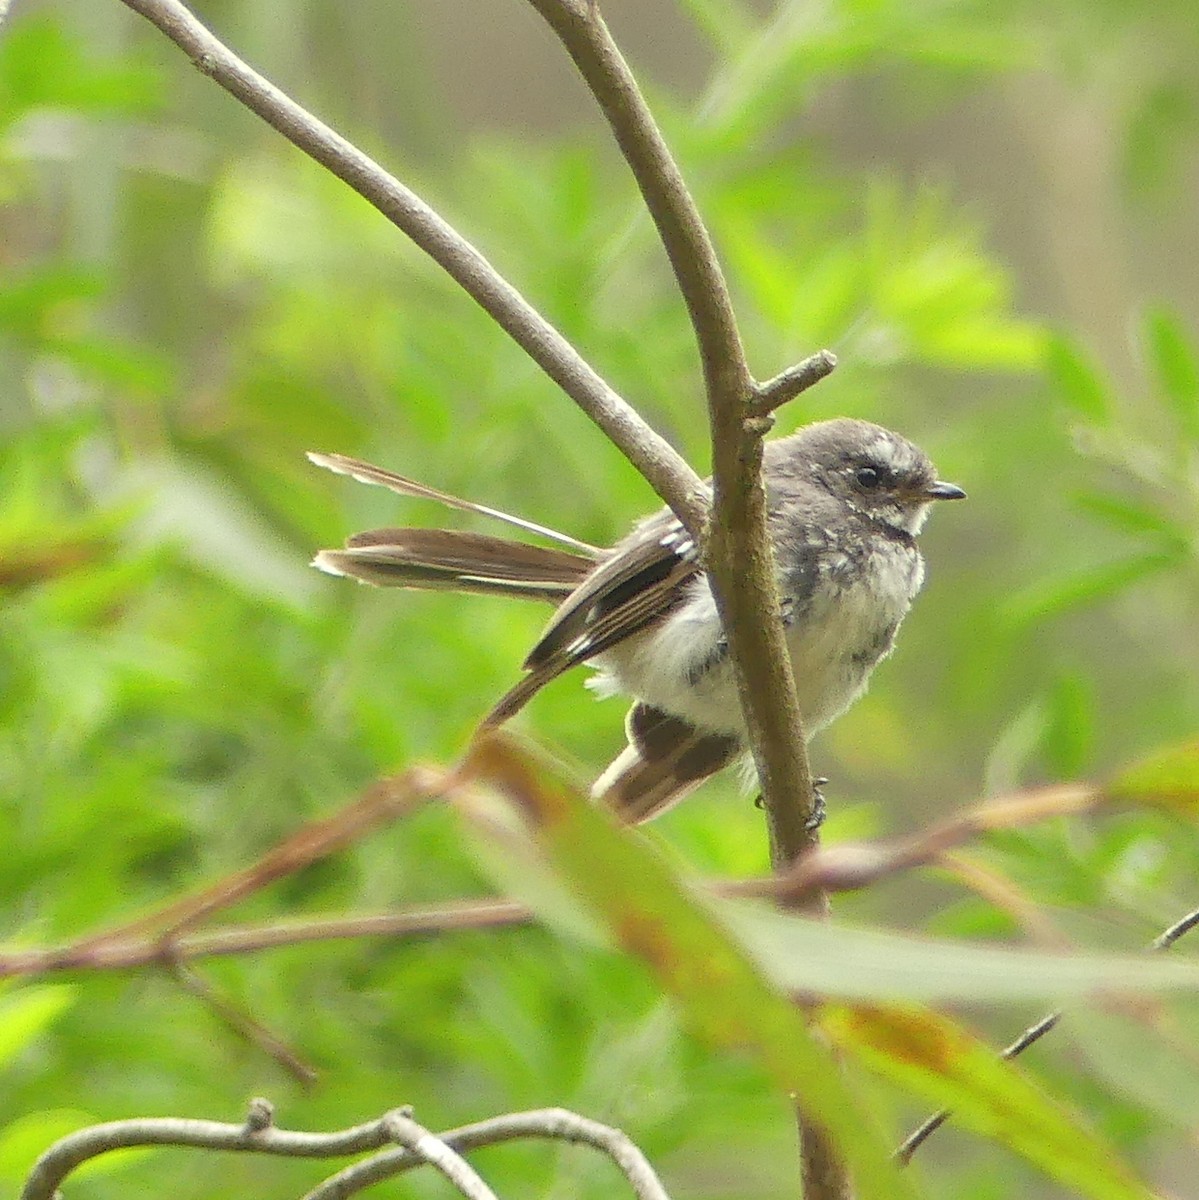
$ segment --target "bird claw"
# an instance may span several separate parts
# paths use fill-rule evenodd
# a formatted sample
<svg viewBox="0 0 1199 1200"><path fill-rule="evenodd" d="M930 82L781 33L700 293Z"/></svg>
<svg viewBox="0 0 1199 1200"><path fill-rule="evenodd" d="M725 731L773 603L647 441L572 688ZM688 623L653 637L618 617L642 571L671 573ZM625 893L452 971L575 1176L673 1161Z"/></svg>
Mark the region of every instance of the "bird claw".
<svg viewBox="0 0 1199 1200"><path fill-rule="evenodd" d="M826 777L815 777L812 782L812 807L809 815L805 822L805 830L810 833L817 831L823 824L826 814L826 805L825 798L821 789L831 781ZM759 792L753 802L756 809L761 810L765 808L763 795Z"/></svg>
<svg viewBox="0 0 1199 1200"><path fill-rule="evenodd" d="M810 833L817 831L823 824L826 814L826 803L822 788L828 785L829 781L828 777L817 777L813 779L812 798L812 809L805 823L805 829Z"/></svg>

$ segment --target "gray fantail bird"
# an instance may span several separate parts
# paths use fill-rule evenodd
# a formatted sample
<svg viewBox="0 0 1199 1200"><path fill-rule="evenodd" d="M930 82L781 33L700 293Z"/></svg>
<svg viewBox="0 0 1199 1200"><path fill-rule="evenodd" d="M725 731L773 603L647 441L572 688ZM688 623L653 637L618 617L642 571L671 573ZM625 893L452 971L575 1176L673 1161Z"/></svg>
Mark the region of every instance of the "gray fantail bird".
<svg viewBox="0 0 1199 1200"><path fill-rule="evenodd" d="M746 754L745 733L737 691L716 606L693 540L669 508L648 516L610 550L603 550L497 510L452 497L356 459L313 453L313 463L358 480L499 519L570 548L566 550L467 532L419 528L382 529L353 535L342 550L320 550L313 562L319 569L370 584L525 596L558 604L523 666L527 674L499 700L484 721L495 725L515 715L538 689L571 667L588 661L599 670L589 684L602 696L621 692L635 699L626 722L628 746L598 779L592 792L627 822L638 823L661 813L712 774ZM923 580L925 564L914 542L935 500L964 498L962 488L939 480L927 455L899 434L863 421L843 418L814 424L765 445L764 479L786 636L806 737L822 729L864 692L871 670L892 650L895 634Z"/></svg>

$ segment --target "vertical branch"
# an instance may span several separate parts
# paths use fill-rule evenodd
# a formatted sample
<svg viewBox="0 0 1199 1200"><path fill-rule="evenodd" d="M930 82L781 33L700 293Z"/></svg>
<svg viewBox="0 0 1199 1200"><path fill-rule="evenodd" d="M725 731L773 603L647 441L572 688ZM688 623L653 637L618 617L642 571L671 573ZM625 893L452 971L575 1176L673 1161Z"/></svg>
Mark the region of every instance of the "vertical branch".
<svg viewBox="0 0 1199 1200"><path fill-rule="evenodd" d="M799 709L780 622L773 617L781 610L771 550L767 537L765 496L761 481L762 441L771 421L755 412L761 389L749 372L724 276L706 227L630 70L593 3L588 0L530 0L557 34L595 97L632 172L663 243L694 328L703 369L712 436L714 505L706 547L708 567L736 669L743 709L765 801L774 865L785 868L814 843L806 824L812 808L812 786Z"/></svg>
<svg viewBox="0 0 1199 1200"><path fill-rule="evenodd" d="M763 437L772 425L772 409L828 373L835 360L822 354L762 386L755 382L747 364L725 278L704 222L629 68L592 0L529 0L561 40L603 111L657 228L693 325L703 370L712 442L714 503L705 544L706 564L730 649L744 717L764 799L773 868L781 873L818 842L809 822L815 800L797 696L784 638L774 558L767 534L765 492L762 481ZM847 1173L823 1131L804 1120L800 1110L804 1195L809 1200L845 1200L853 1194ZM824 914L828 903L821 892L810 901L811 910Z"/></svg>

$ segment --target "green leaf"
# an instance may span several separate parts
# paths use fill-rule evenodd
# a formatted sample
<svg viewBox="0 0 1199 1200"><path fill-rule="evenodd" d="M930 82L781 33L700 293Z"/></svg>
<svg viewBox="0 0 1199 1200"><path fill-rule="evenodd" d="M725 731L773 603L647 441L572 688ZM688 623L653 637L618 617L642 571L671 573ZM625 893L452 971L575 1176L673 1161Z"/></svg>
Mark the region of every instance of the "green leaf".
<svg viewBox="0 0 1199 1200"><path fill-rule="evenodd" d="M1167 553L1154 552L1082 569L1066 576L1048 580L1013 596L1000 610L1000 614L1010 626L1018 627L1118 593L1151 576L1178 564L1181 555L1180 551Z"/></svg>
<svg viewBox="0 0 1199 1200"><path fill-rule="evenodd" d="M1095 737L1095 706L1093 688L1089 680L1081 675L1072 674L1060 677L1049 696L1045 709L1046 718L1043 739L1045 758L1055 776L1064 779L1078 777L1087 765Z"/></svg>
<svg viewBox="0 0 1199 1200"><path fill-rule="evenodd" d="M1157 309L1148 314L1145 325L1148 354L1161 394L1170 405L1183 432L1189 439L1199 441L1199 359L1177 316L1163 309Z"/></svg>
<svg viewBox="0 0 1199 1200"><path fill-rule="evenodd" d="M24 987L0 998L0 1067L4 1066L56 1020L73 1003L78 990L72 986L60 985L37 985Z"/></svg>
<svg viewBox="0 0 1199 1200"><path fill-rule="evenodd" d="M162 79L157 69L127 61L95 62L84 51L85 41L71 39L57 22L43 18L27 19L5 26L0 43L0 126L35 107L62 106L87 110L145 113L154 109L160 100Z"/></svg>
<svg viewBox="0 0 1199 1200"><path fill-rule="evenodd" d="M725 900L712 904L715 913L778 988L791 994L805 993L863 1001L916 1000L928 1002L991 1003L1036 1000L1056 1002L1090 996L1113 989L1193 991L1199 983L1199 964L1157 956L1049 952L924 937L808 919L758 902Z"/></svg>
<svg viewBox="0 0 1199 1200"><path fill-rule="evenodd" d="M801 1096L804 1109L831 1132L854 1171L860 1195L885 1200L914 1195L910 1184L898 1173L826 1049L815 1040L799 1008L788 998L773 988L743 950L640 837L614 825L610 816L589 803L578 788L504 737L492 733L476 742L467 769L499 790L530 823L535 844L582 900L604 922L615 942L646 965L681 1005L695 1031L715 1047L751 1054L784 1094Z"/></svg>
<svg viewBox="0 0 1199 1200"><path fill-rule="evenodd" d="M1113 801L1161 808L1193 820L1199 812L1199 739L1160 750L1121 772L1107 785L1106 792Z"/></svg>
<svg viewBox="0 0 1199 1200"><path fill-rule="evenodd" d="M1094 366L1086 360L1076 345L1065 336L1050 336L1047 347L1047 368L1062 400L1079 416L1098 425L1111 425L1115 412L1115 403L1108 386Z"/></svg>
<svg viewBox="0 0 1199 1200"><path fill-rule="evenodd" d="M1080 508L1112 528L1127 533L1152 536L1168 543L1173 548L1184 549L1189 543L1187 531L1168 516L1148 507L1109 493L1087 492L1076 496L1075 501Z"/></svg>
<svg viewBox="0 0 1199 1200"><path fill-rule="evenodd" d="M822 1014L821 1026L841 1045L871 1068L937 1106L951 1109L956 1122L1005 1144L1064 1185L1095 1200L1146 1200L1153 1195L1107 1145L1011 1063L998 1057L991 1048L950 1020L928 1011L902 1008L833 1009Z"/></svg>

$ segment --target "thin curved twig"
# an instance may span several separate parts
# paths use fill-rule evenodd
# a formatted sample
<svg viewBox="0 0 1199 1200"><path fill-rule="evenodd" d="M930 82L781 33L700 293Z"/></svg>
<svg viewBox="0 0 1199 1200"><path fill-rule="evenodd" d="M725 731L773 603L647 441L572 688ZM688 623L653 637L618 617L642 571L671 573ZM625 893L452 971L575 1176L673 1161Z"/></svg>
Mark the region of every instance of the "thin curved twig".
<svg viewBox="0 0 1199 1200"><path fill-rule="evenodd" d="M220 992L205 978L175 955L169 967L173 979L184 989L206 1006L213 1015L235 1035L262 1052L289 1074L304 1088L310 1088L319 1078L319 1072L281 1037L242 1007Z"/></svg>
<svg viewBox="0 0 1199 1200"><path fill-rule="evenodd" d="M385 1118L393 1138L402 1148L437 1170L468 1200L498 1200L497 1196L465 1159L444 1141L413 1120L406 1110L399 1110Z"/></svg>
<svg viewBox="0 0 1199 1200"><path fill-rule="evenodd" d="M587 1145L607 1155L623 1173L638 1200L669 1200L668 1195L649 1162L635 1144L621 1131L563 1109L552 1108L505 1115L444 1132L438 1135L440 1141L458 1153L513 1140L528 1139L552 1139ZM306 1195L302 1200L342 1200L372 1185L421 1165L421 1160L409 1149L393 1149L381 1152L332 1176Z"/></svg>
<svg viewBox="0 0 1199 1200"><path fill-rule="evenodd" d="M902 1165L907 1165L918 1148L952 1117L952 1110L944 1109L928 1117L920 1126L907 1136L895 1152L895 1157ZM1014 1041L1000 1052L1001 1059L1010 1059L1017 1056L1056 1027L1064 1014L1059 1010L1045 1016L1027 1029ZM1149 951L1167 951L1182 937L1199 926L1199 910L1194 910L1171 925L1150 944Z"/></svg>
<svg viewBox="0 0 1199 1200"><path fill-rule="evenodd" d="M686 461L623 400L574 349L475 248L420 198L362 152L258 74L209 31L179 0L123 0L187 53L196 66L305 153L346 182L442 267L604 432L694 534L700 534L708 508L706 489Z"/></svg>
<svg viewBox="0 0 1199 1200"><path fill-rule="evenodd" d="M251 1102L246 1121L240 1124L182 1118L137 1118L94 1125L61 1138L42 1154L26 1179L19 1200L53 1200L62 1181L84 1162L114 1150L151 1146L169 1146L311 1158L339 1157L379 1149L393 1140L386 1117L333 1133L314 1133L280 1130L273 1126L273 1111L268 1101L257 1099Z"/></svg>

